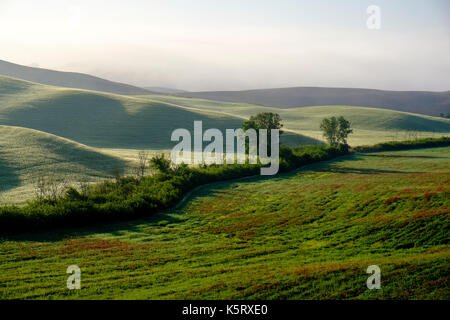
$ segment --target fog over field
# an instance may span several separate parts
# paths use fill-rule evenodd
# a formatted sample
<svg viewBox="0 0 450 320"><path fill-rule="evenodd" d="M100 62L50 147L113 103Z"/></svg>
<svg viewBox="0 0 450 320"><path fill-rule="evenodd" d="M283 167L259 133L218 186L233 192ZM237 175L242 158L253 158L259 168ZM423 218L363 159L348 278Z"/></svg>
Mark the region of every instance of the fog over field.
<svg viewBox="0 0 450 320"><path fill-rule="evenodd" d="M40 1L0 1L0 59L22 64L65 71L88 73L111 80L142 86L171 87L193 91L236 90L301 86L346 87L397 90L420 90L443 91L450 89L450 59L448 53L450 49L450 3L446 0L422 1L401 0L397 1L380 0L376 3L381 9L381 30L368 30L366 9L371 3L347 0L337 2L293 0L269 1L190 1L186 0L170 1L69 1L44 0Z"/></svg>

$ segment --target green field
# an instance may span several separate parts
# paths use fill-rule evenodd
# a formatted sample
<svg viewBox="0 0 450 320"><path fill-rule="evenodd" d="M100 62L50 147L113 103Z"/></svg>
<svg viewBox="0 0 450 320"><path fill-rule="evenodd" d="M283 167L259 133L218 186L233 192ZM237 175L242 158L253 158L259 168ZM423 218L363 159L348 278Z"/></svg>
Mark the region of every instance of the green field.
<svg viewBox="0 0 450 320"><path fill-rule="evenodd" d="M72 230L60 230L50 233L26 234L2 239L0 245L0 299L18 298L37 299L61 298L190 299L309 299L313 298L342 299L449 299L449 251L450 175L449 167L450 147L440 148L350 155L331 161L308 166L291 173L269 178L255 178L213 184L199 189L178 208L138 221ZM374 264L381 268L381 290L366 290L367 267ZM81 290L68 291L66 268L74 264L81 267Z"/></svg>
<svg viewBox="0 0 450 320"><path fill-rule="evenodd" d="M118 169L125 173L129 172L133 164L132 160L124 160L113 155L109 155L98 150L51 134L35 130L18 127L4 126L0 125L0 175L1 179L0 190L0 203L21 203L34 196L34 185L38 177L44 176L53 178L59 181L64 180L71 184L75 185L80 182L95 182L112 177L113 170Z"/></svg>
<svg viewBox="0 0 450 320"><path fill-rule="evenodd" d="M242 103L221 102L201 99L155 95L145 96L150 99L198 109L222 112L231 115L247 118L261 112L272 112L279 113L285 128L317 140L324 140L319 128L322 118L341 115L351 121L354 132L349 138L349 144L353 146L377 143L387 141L398 141L418 138L435 137L446 135L450 135L450 120L441 118L383 109L346 106L320 106L284 109L267 107Z"/></svg>

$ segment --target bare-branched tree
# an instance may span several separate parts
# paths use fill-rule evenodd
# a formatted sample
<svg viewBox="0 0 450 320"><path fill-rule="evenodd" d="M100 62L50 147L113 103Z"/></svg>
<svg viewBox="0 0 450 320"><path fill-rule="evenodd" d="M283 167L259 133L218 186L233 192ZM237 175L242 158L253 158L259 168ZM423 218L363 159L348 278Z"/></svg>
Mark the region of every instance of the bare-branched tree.
<svg viewBox="0 0 450 320"><path fill-rule="evenodd" d="M138 162L135 169L136 176L138 179L142 179L145 175L146 172L148 168L148 163L149 153L146 151L139 151L138 156Z"/></svg>
<svg viewBox="0 0 450 320"><path fill-rule="evenodd" d="M35 183L35 195L38 200L42 200L46 199L55 201L63 196L68 186L67 181L63 178L57 178L54 176L39 176Z"/></svg>

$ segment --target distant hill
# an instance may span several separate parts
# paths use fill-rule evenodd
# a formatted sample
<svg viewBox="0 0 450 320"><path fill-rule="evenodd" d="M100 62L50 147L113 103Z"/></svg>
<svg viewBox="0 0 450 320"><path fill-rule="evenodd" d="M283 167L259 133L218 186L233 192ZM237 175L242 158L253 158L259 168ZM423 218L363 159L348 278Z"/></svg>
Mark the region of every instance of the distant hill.
<svg viewBox="0 0 450 320"><path fill-rule="evenodd" d="M144 149L171 149L176 143L170 140L172 132L179 127L193 130L193 124L195 120L203 120L203 129L216 128L223 131L228 128L240 128L243 121L242 117L234 116L212 111L192 109L167 103L135 97L124 96L98 92L47 86L8 77L0 76L0 124L30 128L50 133L79 142L92 147L105 148ZM318 142L313 139L294 134L283 137L285 143L292 144L299 144L302 137L302 142Z"/></svg>
<svg viewBox="0 0 450 320"><path fill-rule="evenodd" d="M242 102L279 108L292 108L310 106L338 105L357 106L379 108L437 116L441 113L447 113L450 109L450 91L440 92L414 91L391 91L367 89L341 88L301 87L294 87L292 88L267 89L240 91L189 92L185 93L177 93L177 96L198 98L230 102Z"/></svg>
<svg viewBox="0 0 450 320"><path fill-rule="evenodd" d="M184 90L174 88L160 87L142 87L145 89L156 93L167 94L185 93L189 92Z"/></svg>
<svg viewBox="0 0 450 320"><path fill-rule="evenodd" d="M64 87L100 91L119 94L130 95L148 94L154 92L152 91L126 84L115 82L92 76L87 74L68 72L64 72L25 66L12 63L6 61L0 60L0 75L8 76L42 84Z"/></svg>

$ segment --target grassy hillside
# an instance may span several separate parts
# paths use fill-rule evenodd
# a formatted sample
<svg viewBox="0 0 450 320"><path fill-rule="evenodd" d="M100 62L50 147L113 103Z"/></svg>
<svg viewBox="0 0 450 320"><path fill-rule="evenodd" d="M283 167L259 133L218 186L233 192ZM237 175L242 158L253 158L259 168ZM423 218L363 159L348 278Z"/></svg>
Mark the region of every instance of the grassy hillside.
<svg viewBox="0 0 450 320"><path fill-rule="evenodd" d="M350 155L336 160L304 167L295 172L272 178L259 178L209 185L200 190L183 206L145 220L99 227L39 234L25 234L0 241L0 299L18 298L39 299L60 298L77 299L81 298L180 299L307 299L316 298L339 299L370 299L375 298L398 299L449 299L448 261L450 257L449 240L450 184L448 163L450 147L440 148ZM67 267L74 264L81 266L81 290L68 291L66 287ZM366 287L367 267L374 264L380 266L382 289L369 291Z"/></svg>
<svg viewBox="0 0 450 320"><path fill-rule="evenodd" d="M73 184L80 182L92 182L111 177L113 169L120 169L126 172L131 163L116 157L101 153L96 150L72 141L39 131L25 128L5 126L0 125L0 203L22 202L34 196L34 185L38 177L51 177L59 181L64 179Z"/></svg>
<svg viewBox="0 0 450 320"><path fill-rule="evenodd" d="M49 85L72 88L101 91L119 94L147 94L153 92L161 92L157 91L148 90L130 85L111 81L96 77L86 74L70 72L63 72L39 68L29 67L0 60L0 75L13 77L42 84Z"/></svg>
<svg viewBox="0 0 450 320"><path fill-rule="evenodd" d="M350 136L349 142L352 146L395 140L405 140L416 136L420 138L450 135L450 120L434 117L383 109L346 106L321 106L286 109L280 109L240 103L231 103L206 100L156 95L146 96L151 99L204 110L220 111L232 115L248 117L257 113L266 111L280 113L286 128L306 135L316 139L323 139L319 129L320 121L325 117L336 115L341 115L350 120L355 132Z"/></svg>
<svg viewBox="0 0 450 320"><path fill-rule="evenodd" d="M7 77L0 77L0 124L25 127L43 131L76 141L90 146L102 148L135 149L170 149L176 144L170 141L171 133L178 128L193 130L193 121L202 119L204 130L211 128L217 128L221 130L241 127L243 119L236 116L225 115L219 112L186 108L156 101L97 92L46 86ZM311 143L314 139L304 138L296 134L287 134L281 141L288 144Z"/></svg>
<svg viewBox="0 0 450 320"><path fill-rule="evenodd" d="M279 108L294 108L308 106L338 105L361 106L379 108L437 116L441 113L447 113L450 109L450 91L442 92L408 91L393 91L366 89L346 88L298 87L285 88L237 91L197 92L176 93L180 96L232 102L242 102Z"/></svg>

